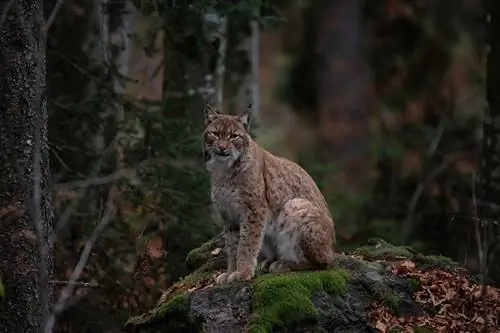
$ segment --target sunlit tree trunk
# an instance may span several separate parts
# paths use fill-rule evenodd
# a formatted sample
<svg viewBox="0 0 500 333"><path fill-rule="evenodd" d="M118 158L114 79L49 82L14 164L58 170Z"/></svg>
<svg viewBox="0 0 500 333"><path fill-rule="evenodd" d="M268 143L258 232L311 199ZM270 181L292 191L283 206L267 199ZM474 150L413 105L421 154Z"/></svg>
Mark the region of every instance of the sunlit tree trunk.
<svg viewBox="0 0 500 333"><path fill-rule="evenodd" d="M49 191L49 166L47 134L47 114L45 92L45 43L42 37L43 19L42 0L1 1L0 4L0 181L0 274L5 290L5 297L0 299L0 331L12 333L37 332L43 321L47 319L51 294L48 280L51 272L51 253L47 244L48 235L51 230L51 209ZM40 205L35 204L34 195L38 192L34 187L36 177L39 177ZM43 247L47 252L43 261L40 252Z"/></svg>

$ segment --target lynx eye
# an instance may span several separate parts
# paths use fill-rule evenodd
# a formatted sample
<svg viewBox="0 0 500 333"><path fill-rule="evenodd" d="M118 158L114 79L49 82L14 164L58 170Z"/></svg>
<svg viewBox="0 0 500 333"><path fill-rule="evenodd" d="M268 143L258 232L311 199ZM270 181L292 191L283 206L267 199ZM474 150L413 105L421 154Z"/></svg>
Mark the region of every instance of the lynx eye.
<svg viewBox="0 0 500 333"><path fill-rule="evenodd" d="M234 134L230 134L229 137L230 140L234 140L239 138L240 136L240 135L233 133Z"/></svg>
<svg viewBox="0 0 500 333"><path fill-rule="evenodd" d="M209 134L210 135L214 137L219 137L219 133L216 131L210 131Z"/></svg>

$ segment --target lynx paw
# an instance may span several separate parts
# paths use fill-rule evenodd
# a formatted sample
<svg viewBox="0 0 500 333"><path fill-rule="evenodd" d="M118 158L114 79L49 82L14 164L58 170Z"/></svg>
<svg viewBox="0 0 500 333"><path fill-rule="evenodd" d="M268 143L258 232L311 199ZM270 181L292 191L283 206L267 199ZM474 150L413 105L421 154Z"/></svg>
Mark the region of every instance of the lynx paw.
<svg viewBox="0 0 500 333"><path fill-rule="evenodd" d="M224 284L228 282L228 280L229 274L226 272L219 275L215 278L215 282L218 284Z"/></svg>
<svg viewBox="0 0 500 333"><path fill-rule="evenodd" d="M269 265L269 272L272 273L281 273L290 271L291 269L289 265L286 261L278 260L273 262Z"/></svg>
<svg viewBox="0 0 500 333"><path fill-rule="evenodd" d="M247 281L253 278L254 275L255 274L249 271L236 271L232 273L231 273L227 279L227 281L228 283L236 281Z"/></svg>

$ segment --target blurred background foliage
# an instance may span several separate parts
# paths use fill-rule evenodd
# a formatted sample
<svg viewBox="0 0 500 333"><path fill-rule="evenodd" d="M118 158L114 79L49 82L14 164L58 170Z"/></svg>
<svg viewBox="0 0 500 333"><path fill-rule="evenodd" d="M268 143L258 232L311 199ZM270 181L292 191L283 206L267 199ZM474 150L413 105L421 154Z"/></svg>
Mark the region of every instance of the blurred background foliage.
<svg viewBox="0 0 500 333"><path fill-rule="evenodd" d="M100 220L109 190L119 191L117 214L98 240L81 280L95 284L75 289L78 297L62 316L60 331L97 332L116 330L129 314L150 309L164 289L188 272L183 262L188 251L217 234L220 230L210 211L209 179L201 157L201 135L204 103L216 101L219 90L224 92L220 104L225 112L237 113L252 100L252 56L257 52L259 99L255 140L272 152L299 162L315 178L328 200L337 227L339 252L356 246L375 236L393 243L414 246L417 250L447 255L476 271L477 259L471 216L472 181L480 139L481 117L484 110L485 52L484 9L481 0L385 0L373 1L351 0L244 0L238 1L68 0L61 6L46 0L46 18L56 9L47 39L51 164L54 186L57 279L67 280L87 240ZM251 30L252 22L259 24L260 31Z"/></svg>

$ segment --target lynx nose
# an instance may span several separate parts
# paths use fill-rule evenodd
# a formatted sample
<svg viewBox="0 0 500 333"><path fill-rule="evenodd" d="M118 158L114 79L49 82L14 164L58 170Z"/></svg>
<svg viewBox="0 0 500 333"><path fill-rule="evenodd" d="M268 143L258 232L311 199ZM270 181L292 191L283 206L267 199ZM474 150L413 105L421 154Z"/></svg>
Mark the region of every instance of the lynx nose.
<svg viewBox="0 0 500 333"><path fill-rule="evenodd" d="M224 142L220 142L215 146L215 150L216 154L226 156L230 154L230 151L228 143Z"/></svg>

